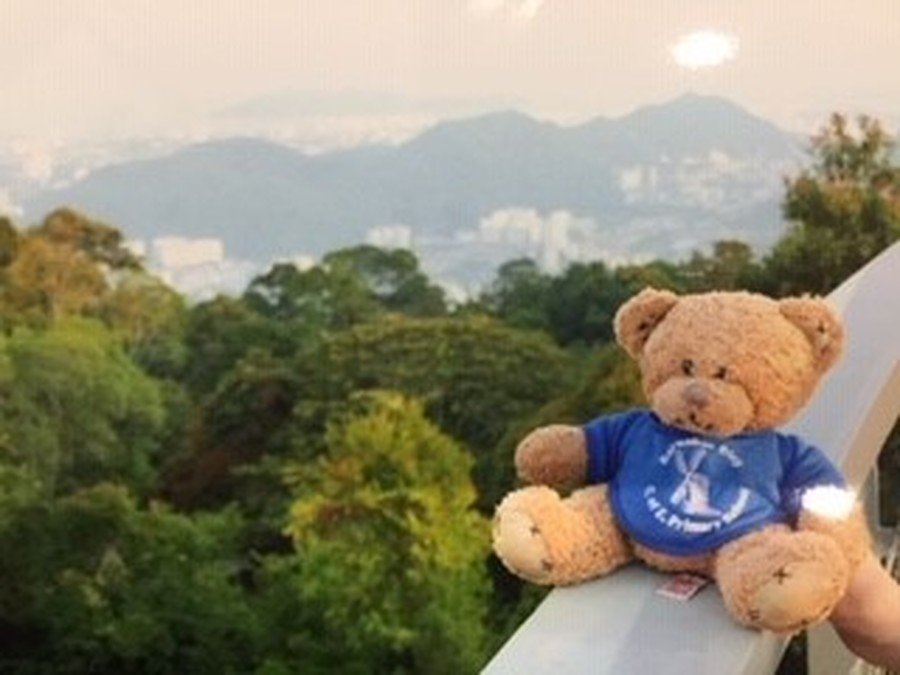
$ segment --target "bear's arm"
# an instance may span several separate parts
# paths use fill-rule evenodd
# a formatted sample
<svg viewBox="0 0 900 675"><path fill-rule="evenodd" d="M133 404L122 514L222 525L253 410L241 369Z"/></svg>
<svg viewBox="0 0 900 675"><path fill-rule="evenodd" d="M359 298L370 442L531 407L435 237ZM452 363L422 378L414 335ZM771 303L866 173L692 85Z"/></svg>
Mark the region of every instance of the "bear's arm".
<svg viewBox="0 0 900 675"><path fill-rule="evenodd" d="M599 484L609 482L615 476L620 462L623 437L630 427L645 414L639 410L600 417L583 426L553 425L537 429L529 434L517 447L515 461L519 478L530 484L545 485L563 490L576 488L585 484Z"/></svg>
<svg viewBox="0 0 900 675"><path fill-rule="evenodd" d="M527 435L519 444L515 453L515 464L518 476L524 482L535 485L545 485L562 490L575 488L585 483L588 465L587 440L581 427L565 425L551 425L536 429Z"/></svg>
<svg viewBox="0 0 900 675"><path fill-rule="evenodd" d="M783 439L786 447L782 455L785 462L785 471L782 492L789 515L795 519L797 529L820 532L834 538L853 569L864 560L871 550L871 540L862 507L852 492L848 491L844 477L821 450L797 437L790 436Z"/></svg>

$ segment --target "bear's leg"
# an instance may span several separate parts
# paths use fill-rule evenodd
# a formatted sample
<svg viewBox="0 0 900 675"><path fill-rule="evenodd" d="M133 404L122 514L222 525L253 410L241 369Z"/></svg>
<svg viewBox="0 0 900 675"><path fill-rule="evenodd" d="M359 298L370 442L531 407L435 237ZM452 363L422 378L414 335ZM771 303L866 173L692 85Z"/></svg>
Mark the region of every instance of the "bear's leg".
<svg viewBox="0 0 900 675"><path fill-rule="evenodd" d="M848 565L839 547L830 537L814 532L798 532L780 524L747 535L724 546L717 554L714 570L727 610L742 624L783 634L792 634L827 617L842 596L848 583L849 571Z"/></svg>
<svg viewBox="0 0 900 675"><path fill-rule="evenodd" d="M548 487L532 486L510 493L499 505L494 519L493 542L495 552L509 570L530 582L546 585L568 585L606 574L630 560L632 554L625 537L615 522L608 500L605 485L579 489L566 499L561 499L558 493Z"/></svg>

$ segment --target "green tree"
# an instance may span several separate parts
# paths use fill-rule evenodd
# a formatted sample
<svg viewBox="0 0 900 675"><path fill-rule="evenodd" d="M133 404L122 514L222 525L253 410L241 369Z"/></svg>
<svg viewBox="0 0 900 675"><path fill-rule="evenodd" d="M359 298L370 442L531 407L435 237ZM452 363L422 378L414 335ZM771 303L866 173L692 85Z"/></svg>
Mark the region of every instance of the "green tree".
<svg viewBox="0 0 900 675"><path fill-rule="evenodd" d="M326 455L319 461L297 467L291 476L299 497L292 508L289 529L301 558L299 590L305 603L321 608L320 639L341 647L330 654L330 669L340 672L451 673L474 672L483 660L486 581L483 564L488 539L487 522L472 508L477 495L468 475L472 461L464 450L425 419L421 405L393 394L378 394L356 400L357 413L328 425Z"/></svg>
<svg viewBox="0 0 900 675"><path fill-rule="evenodd" d="M212 300L197 304L188 311L185 338L187 350L187 362L183 378L184 384L192 394L200 398L212 393L223 376L228 372L252 349L267 351L275 356L284 357L293 354L308 336L296 325L258 313L249 307L244 301L224 296L220 296Z"/></svg>
<svg viewBox="0 0 900 675"><path fill-rule="evenodd" d="M107 269L119 270L124 269L140 269L141 265L137 257L127 248L123 235L119 229L88 217L71 208L64 207L54 210L46 216L39 226L30 230L29 234L40 237L55 245L82 253L92 262L102 265Z"/></svg>
<svg viewBox="0 0 900 675"><path fill-rule="evenodd" d="M689 283L685 276L684 265L659 259L640 264L633 263L620 266L614 269L614 274L619 282L627 289L626 293L629 297L647 286L659 289L667 289L677 293L684 293L689 291Z"/></svg>
<svg viewBox="0 0 900 675"><path fill-rule="evenodd" d="M329 253L320 264L304 271L291 263L278 263L265 274L253 279L243 297L250 307L266 316L295 322L312 330L340 329L374 319L385 313L399 313L411 316L438 316L446 313L443 290L431 283L421 270L414 254L403 249L385 250L366 244Z"/></svg>
<svg viewBox="0 0 900 675"><path fill-rule="evenodd" d="M6 268L15 258L17 254L21 236L18 230L10 219L4 216L0 216L0 268Z"/></svg>
<svg viewBox="0 0 900 675"><path fill-rule="evenodd" d="M695 251L689 260L680 266L680 273L686 284L686 290L690 292L704 292L712 290L727 291L745 289L754 289L763 283L761 279L763 270L751 247L744 242L736 240L722 240L714 242L711 255Z"/></svg>
<svg viewBox="0 0 900 675"><path fill-rule="evenodd" d="M893 153L893 142L877 120L861 116L854 130L843 116L835 114L825 128L811 142L813 165L785 183L784 214L794 225L777 244L765 261L769 292L777 294L805 292L827 293L885 248L900 237L900 168Z"/></svg>
<svg viewBox="0 0 900 675"><path fill-rule="evenodd" d="M60 244L30 232L20 242L15 258L6 270L3 298L7 313L35 323L57 320L66 316L95 313L109 286L101 268L84 253L65 243Z"/></svg>
<svg viewBox="0 0 900 675"><path fill-rule="evenodd" d="M0 397L5 403L0 409L1 451L0 460L24 467L39 480L48 494L65 492L102 480L120 480L140 491L146 491L152 486L159 457L159 436L165 421L161 394L156 384L130 361L111 332L98 323L82 319L69 319L43 332L22 327L0 338Z"/></svg>
<svg viewBox="0 0 900 675"><path fill-rule="evenodd" d="M211 507L238 500L245 513L258 519L267 514L264 525L271 527L273 521L281 515L276 511L283 503L284 494L277 465L263 475L235 472L236 468L266 459L285 458L291 446L287 426L298 395L298 382L295 374L284 361L259 348L251 347L249 352L231 370L224 374L214 392L198 405L189 452L172 463L165 473L165 492L167 496L182 508ZM258 489L259 478L268 477Z"/></svg>
<svg viewBox="0 0 900 675"><path fill-rule="evenodd" d="M387 311L400 313L410 316L437 316L447 313L443 290L430 282L428 278L419 268L419 261L411 251L404 249L385 250L368 244L331 252L323 258L322 265L332 274L349 273L358 277L369 291Z"/></svg>
<svg viewBox="0 0 900 675"><path fill-rule="evenodd" d="M561 276L554 278L550 284L548 314L550 332L561 345L576 344L589 345L612 340L612 319L619 306L630 294L630 289L624 286L602 261L587 263L577 263L569 266Z"/></svg>
<svg viewBox="0 0 900 675"><path fill-rule="evenodd" d="M157 278L141 270L126 270L119 274L114 287L103 300L99 314L106 323L123 336L126 349L131 358L155 376L173 378L179 376L184 367L187 356L185 337L187 309L184 297Z"/></svg>
<svg viewBox="0 0 900 675"><path fill-rule="evenodd" d="M512 464L505 460L503 473L493 474L490 456L511 422L531 414L570 385L572 360L541 333L515 330L489 318L476 316L467 318L411 319L397 317L355 327L331 336L321 349L298 356L298 376L302 387L293 425L299 443L311 444L309 456L319 451L315 438L322 436L321 420L358 390L391 389L424 399L428 415L440 428L472 449L476 457L475 477L481 496L481 505L487 510L511 483Z"/></svg>
<svg viewBox="0 0 900 675"><path fill-rule="evenodd" d="M518 328L544 330L550 329L550 318L548 314L552 278L540 270L536 262L528 257L509 261L500 266L495 279L487 291L481 296L480 301L489 311L509 325Z"/></svg>
<svg viewBox="0 0 900 675"><path fill-rule="evenodd" d="M0 263L3 285L2 299L7 322L14 323L24 320L34 324L77 314L95 314L110 288L110 273L114 271L141 270L140 262L125 246L121 232L113 227L90 219L71 209L63 208L49 213L41 223L20 234L6 218L0 224Z"/></svg>
<svg viewBox="0 0 900 675"><path fill-rule="evenodd" d="M277 632L278 626L265 626L235 581L240 521L232 511L192 518L172 513L159 503L142 511L123 487L101 484L59 500L22 502L5 512L0 535L0 669L6 673L110 673L209 674L250 672L262 658L258 646L268 631Z"/></svg>
<svg viewBox="0 0 900 675"><path fill-rule="evenodd" d="M292 263L278 263L265 274L254 279L248 287L244 295L247 305L264 316L282 320L289 320L296 324L305 326L310 330L320 332L334 328L346 327L372 318L380 312L378 303L357 275L350 270L342 270L332 273L324 267L316 266L303 271Z"/></svg>

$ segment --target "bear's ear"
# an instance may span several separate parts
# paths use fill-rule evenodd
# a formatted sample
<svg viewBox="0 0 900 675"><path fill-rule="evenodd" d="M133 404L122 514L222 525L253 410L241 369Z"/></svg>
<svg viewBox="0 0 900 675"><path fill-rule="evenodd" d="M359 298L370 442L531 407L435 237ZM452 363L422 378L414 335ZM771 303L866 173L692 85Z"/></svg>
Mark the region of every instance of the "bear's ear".
<svg viewBox="0 0 900 675"><path fill-rule="evenodd" d="M842 353L844 341L844 330L839 317L822 298L804 296L783 299L778 302L780 313L801 330L812 344L819 371L823 373L833 365Z"/></svg>
<svg viewBox="0 0 900 675"><path fill-rule="evenodd" d="M628 353L633 358L638 358L646 342L655 328L678 301L678 296L670 291L646 288L622 305L617 312L614 319L614 328L617 341Z"/></svg>

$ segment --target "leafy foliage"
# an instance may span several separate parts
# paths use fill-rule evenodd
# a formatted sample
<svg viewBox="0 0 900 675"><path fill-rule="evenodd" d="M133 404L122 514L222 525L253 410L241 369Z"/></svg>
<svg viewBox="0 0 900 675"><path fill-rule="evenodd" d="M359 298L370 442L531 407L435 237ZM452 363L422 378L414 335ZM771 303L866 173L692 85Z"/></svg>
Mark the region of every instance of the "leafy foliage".
<svg viewBox="0 0 900 675"><path fill-rule="evenodd" d="M252 310L242 300L222 296L192 307L188 314L185 335L185 343L187 351L187 363L183 377L185 385L192 394L199 397L207 396L214 391L222 377L230 370L252 349L263 350L276 356L286 356L294 352L303 339L291 324L271 319Z"/></svg>
<svg viewBox="0 0 900 675"><path fill-rule="evenodd" d="M252 348L232 369L222 376L215 391L195 408L194 425L190 452L174 460L167 468L165 484L166 496L181 507L192 508L218 506L237 499L246 509L251 501L262 506L271 497L280 496L283 492L278 472L262 487L262 494L255 495L244 492L254 481L244 481L234 469L270 457L284 457L290 444L285 429L296 400L298 385L294 374L283 361L262 350Z"/></svg>
<svg viewBox="0 0 900 675"><path fill-rule="evenodd" d="M900 237L900 171L893 154L893 143L878 121L862 116L854 133L844 116L834 114L828 126L812 141L813 166L786 183L784 214L796 224L777 244L766 261L770 290L778 294L805 292L827 293L889 245Z"/></svg>
<svg viewBox="0 0 900 675"><path fill-rule="evenodd" d="M0 636L0 671L19 673L84 673L88 672L219 673L251 670L254 643L260 627L237 586L229 580L229 553L240 523L233 512L190 518L172 513L159 505L141 511L123 487L102 484L59 500L21 504L6 515L10 521L0 532Z"/></svg>
<svg viewBox="0 0 900 675"><path fill-rule="evenodd" d="M91 314L97 311L110 287L106 274L109 270L140 269L138 261L125 247L121 233L113 227L91 220L72 210L64 208L48 214L41 224L22 233L15 233L7 219L0 230L0 259L3 269L3 301L5 312L33 322L52 320L76 314Z"/></svg>
<svg viewBox="0 0 900 675"><path fill-rule="evenodd" d="M305 357L300 366L310 399L302 411L306 414L297 421L314 434L328 402L346 400L354 391L372 389L392 389L423 398L428 415L446 432L471 447L476 457L475 477L484 509L492 508L495 500L511 483L511 468L507 468L498 476L489 470L491 453L510 423L532 413L568 386L572 365L568 356L541 334L516 331L488 318L474 316L454 319L411 319L395 318L361 326L330 336L322 351Z"/></svg>
<svg viewBox="0 0 900 675"><path fill-rule="evenodd" d="M389 251L370 246L358 246L333 252L324 257L322 264L303 271L291 263L276 264L265 274L254 279L249 286L244 297L248 305L263 315L304 324L315 330L340 329L371 320L386 312L394 312L414 316L439 316L446 312L443 290L431 283L418 267L418 261L411 252L400 249Z"/></svg>
<svg viewBox="0 0 900 675"><path fill-rule="evenodd" d="M488 290L482 294L480 301L489 311L509 325L518 328L538 330L549 330L551 326L547 310L550 299L551 276L540 270L536 262L529 258L510 260L499 267L495 279Z"/></svg>
<svg viewBox="0 0 900 675"><path fill-rule="evenodd" d="M438 316L446 312L444 293L440 287L432 284L426 275L420 270L418 260L412 252L404 249L385 250L371 245L363 245L328 253L321 263L332 275L346 275L358 278L371 295L388 311L417 317Z"/></svg>
<svg viewBox="0 0 900 675"><path fill-rule="evenodd" d="M184 342L187 309L184 298L161 281L143 271L126 270L119 273L115 286L104 300L99 313L104 322L123 336L125 347L132 359L150 373L158 377L174 379L179 377L185 366L188 354Z"/></svg>
<svg viewBox="0 0 900 675"><path fill-rule="evenodd" d="M304 599L322 608L322 634L331 644L342 644L341 654L333 655L333 667L342 672L414 672L447 673L472 672L482 660L486 582L481 561L487 552L487 523L473 508L476 493L468 475L471 461L465 451L426 420L421 405L393 394L378 394L355 401L362 411L341 421L330 423L327 433L328 453L318 462L297 467L292 473L299 497L291 509L290 530L303 561L300 572Z"/></svg>
<svg viewBox="0 0 900 675"><path fill-rule="evenodd" d="M3 459L28 469L41 483L48 494L59 494L103 480L119 480L144 492L152 486L159 457L159 436L164 423L164 410L158 385L130 361L111 333L97 322L71 319L42 331L22 327L0 338L0 397L5 402L0 411Z"/></svg>

